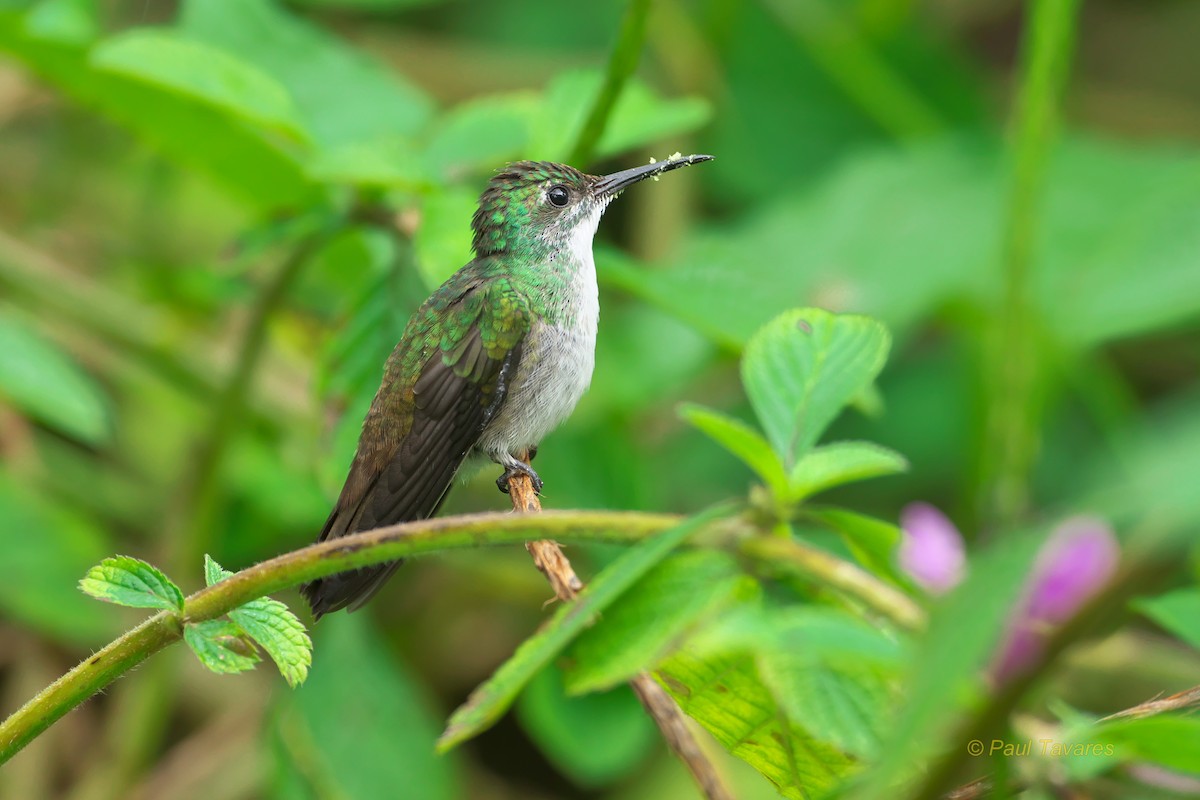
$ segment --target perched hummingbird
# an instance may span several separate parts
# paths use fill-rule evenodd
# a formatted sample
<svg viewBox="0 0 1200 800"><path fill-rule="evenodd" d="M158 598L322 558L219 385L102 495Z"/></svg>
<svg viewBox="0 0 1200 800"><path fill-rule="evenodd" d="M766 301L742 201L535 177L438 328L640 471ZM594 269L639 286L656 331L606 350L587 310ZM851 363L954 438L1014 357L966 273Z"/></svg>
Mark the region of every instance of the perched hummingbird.
<svg viewBox="0 0 1200 800"><path fill-rule="evenodd" d="M604 176L591 176L564 164L524 161L511 164L491 178L472 220L474 259L451 276L416 311L387 362L382 383L367 414L346 483L320 535L320 542L390 524L427 518L437 512L464 460L486 456L505 468L497 486L507 492L510 477L527 474L538 492L543 484L533 469L514 454L533 452L542 438L568 417L592 380L599 309L592 241L602 213L619 192L634 183L683 166L712 160L707 154L678 157ZM353 610L367 602L402 562L398 561L341 573L302 586L315 617L347 607Z"/></svg>

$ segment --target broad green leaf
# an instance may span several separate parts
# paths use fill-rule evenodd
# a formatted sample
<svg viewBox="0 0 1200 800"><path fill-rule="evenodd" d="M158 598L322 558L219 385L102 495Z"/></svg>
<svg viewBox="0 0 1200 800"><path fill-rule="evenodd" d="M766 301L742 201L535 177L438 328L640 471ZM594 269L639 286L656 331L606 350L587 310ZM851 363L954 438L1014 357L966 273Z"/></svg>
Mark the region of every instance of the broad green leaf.
<svg viewBox="0 0 1200 800"><path fill-rule="evenodd" d="M805 515L817 520L838 533L856 559L878 576L885 576L898 583L908 585L909 580L901 576L896 567L895 556L902 534L897 525L865 515L839 508L830 507L806 508Z"/></svg>
<svg viewBox="0 0 1200 800"><path fill-rule="evenodd" d="M1158 597L1138 599L1135 604L1140 611L1148 616L1158 624L1195 648L1200 649L1200 589L1190 588L1174 591Z"/></svg>
<svg viewBox="0 0 1200 800"><path fill-rule="evenodd" d="M670 651L692 626L727 605L739 596L757 593L757 583L741 573L732 557L716 552L696 551L675 554L654 568L607 609L597 624L582 633L568 652L570 667L566 673L567 691L576 694L612 687L653 666Z"/></svg>
<svg viewBox="0 0 1200 800"><path fill-rule="evenodd" d="M0 468L0 550L3 554L4 578L0 582L0 616L76 647L96 646L116 634L114 615L82 595L76 588L79 577L111 550L103 531L89 519L68 511L61 502L44 499L29 485L19 483Z"/></svg>
<svg viewBox="0 0 1200 800"><path fill-rule="evenodd" d="M611 691L580 697L568 696L564 690L562 673L552 663L531 680L514 707L522 726L546 757L581 787L592 788L608 785L626 776L654 752L660 735L629 687L619 686Z"/></svg>
<svg viewBox="0 0 1200 800"><path fill-rule="evenodd" d="M311 196L312 188L300 170L295 154L246 120L202 98L180 92L160 84L96 68L86 47L41 37L25 28L22 17L0 17L0 47L40 77L73 99L118 122L180 164L198 169L243 199L259 207L298 206Z"/></svg>
<svg viewBox="0 0 1200 800"><path fill-rule="evenodd" d="M537 93L525 91L506 94L486 96L470 100L453 108L438 120L429 136L423 157L431 172L439 176L453 177L476 171L490 171L522 154L529 141L532 119L538 110L542 98Z"/></svg>
<svg viewBox="0 0 1200 800"><path fill-rule="evenodd" d="M325 182L353 184L366 187L418 190L431 182L420 156L407 138L396 136L381 136L376 138L333 146L321 152L310 161L307 171L312 178Z"/></svg>
<svg viewBox="0 0 1200 800"><path fill-rule="evenodd" d="M438 757L433 752L441 712L435 707L434 692L422 685L416 673L391 652L384 637L365 615L337 614L324 619L314 635L327 658L322 658L300 691L281 694L274 729L281 746L277 747L275 771L308 787L301 797L311 797L312 786L319 786L327 797L356 798L384 798L401 796L431 800L453 800L467 796L459 786L459 776L467 773L454 754Z"/></svg>
<svg viewBox="0 0 1200 800"><path fill-rule="evenodd" d="M424 93L394 72L385 69L363 53L269 0L188 0L183 3L179 26L181 34L222 50L250 63L286 88L305 127L322 150L415 135L429 119L434 107Z"/></svg>
<svg viewBox="0 0 1200 800"><path fill-rule="evenodd" d="M294 688L305 681L312 663L312 643L304 626L285 604L269 597L261 597L229 612L229 617L247 635L266 651L290 686ZM205 559L206 584L210 586L233 575L206 554Z"/></svg>
<svg viewBox="0 0 1200 800"><path fill-rule="evenodd" d="M993 306L999 284L1000 227L1008 173L999 139L941 139L913 148L861 151L838 161L839 167L817 186L777 198L732 227L694 232L666 269L634 270L617 265L608 279L685 320L723 344L739 347L769 318L799 303L876 316L899 335L947 303L966 298L982 305ZM1138 147L1068 136L1055 150L1046 179L1030 279L1042 325L1053 339L1079 347L1173 326L1200 313L1200 274L1193 255L1200 249L1200 208L1185 200L1200 191L1200 156L1194 148ZM1137 264L1137 281L1127 280L1130 264ZM864 235L863 219L871 219L870 235ZM732 161L722 156L718 163L727 169Z"/></svg>
<svg viewBox="0 0 1200 800"><path fill-rule="evenodd" d="M777 497L783 498L789 495L788 478L779 458L761 434L742 421L708 408L693 404L683 404L678 410L679 415L686 421L703 432L741 460L757 473Z"/></svg>
<svg viewBox="0 0 1200 800"><path fill-rule="evenodd" d="M171 31L143 29L128 32L103 42L92 51L91 62L97 70L144 82L207 103L223 111L241 118L302 137L306 135L287 90L275 80L252 65L220 49L185 39Z"/></svg>
<svg viewBox="0 0 1200 800"><path fill-rule="evenodd" d="M98 565L91 568L79 582L79 588L88 595L107 602L138 608L155 608L173 611L183 611L184 598L180 589L161 571L146 562L127 556L116 556L105 559Z"/></svg>
<svg viewBox="0 0 1200 800"><path fill-rule="evenodd" d="M238 626L228 620L211 620L202 622L185 624L184 629L184 640L204 666L216 673L236 673L253 669L259 658L253 644L245 636Z"/></svg>
<svg viewBox="0 0 1200 800"><path fill-rule="evenodd" d="M799 800L821 797L840 782L841 778L853 768L853 761L834 747L819 741L789 720L785 710L761 678L752 655L743 654L699 657L682 650L666 660L657 671L663 685L679 704L682 710L698 722L733 755L747 762L772 782L784 797Z"/></svg>
<svg viewBox="0 0 1200 800"><path fill-rule="evenodd" d="M906 471L909 465L904 457L892 450L869 442L850 441L833 443L818 447L804 455L793 467L789 480L792 499L796 501L834 486L874 477Z"/></svg>
<svg viewBox="0 0 1200 800"><path fill-rule="evenodd" d="M902 661L902 645L878 629L840 610L806 607L761 609L741 607L688 642L687 649L697 655L723 655L739 652L755 657L762 679L794 724L802 727L813 736L857 756L876 755L896 698L891 690Z"/></svg>
<svg viewBox="0 0 1200 800"><path fill-rule="evenodd" d="M791 468L815 443L823 431L849 401L874 379L885 362L890 341L887 331L880 323L864 317L832 314L818 309L798 309L782 314L758 332L747 346L742 363L742 376L746 391L772 446L787 467Z"/></svg>
<svg viewBox="0 0 1200 800"><path fill-rule="evenodd" d="M436 287L472 258L472 233L470 222L478 203L478 191L448 188L427 194L422 207L421 223L416 233L414 243L418 266L427 286Z"/></svg>
<svg viewBox="0 0 1200 800"><path fill-rule="evenodd" d="M583 630L594 622L596 614L602 611L701 527L728 512L722 507L698 515L665 532L629 548L598 575L572 603L563 604L549 621L521 644L513 655L453 713L438 743L438 751L445 751L491 726L506 710L524 686Z"/></svg>
<svg viewBox="0 0 1200 800"><path fill-rule="evenodd" d="M0 313L0 397L0 403L9 403L30 416L58 430L92 444L98 444L110 438L112 425L108 400L97 383L71 360L63 351L22 322L21 318L5 313Z"/></svg>
<svg viewBox="0 0 1200 800"><path fill-rule="evenodd" d="M1200 764L1200 718L1193 716L1180 716L1168 714L1138 719L1125 719L1102 723L1096 730L1091 742L1112 743L1116 747L1118 756L1127 761L1148 762L1195 775Z"/></svg>
<svg viewBox="0 0 1200 800"><path fill-rule="evenodd" d="M25 19L26 30L40 38L68 43L87 43L93 40L99 31L96 9L94 0L41 0L30 11Z"/></svg>
<svg viewBox="0 0 1200 800"><path fill-rule="evenodd" d="M637 79L630 79L615 104L598 147L598 156L610 155L688 132L701 126L709 118L709 107L700 98L667 99L659 97ZM602 84L602 75L596 71L571 71L557 74L546 87L532 124L533 137L528 146L528 158L562 161L568 157Z"/></svg>

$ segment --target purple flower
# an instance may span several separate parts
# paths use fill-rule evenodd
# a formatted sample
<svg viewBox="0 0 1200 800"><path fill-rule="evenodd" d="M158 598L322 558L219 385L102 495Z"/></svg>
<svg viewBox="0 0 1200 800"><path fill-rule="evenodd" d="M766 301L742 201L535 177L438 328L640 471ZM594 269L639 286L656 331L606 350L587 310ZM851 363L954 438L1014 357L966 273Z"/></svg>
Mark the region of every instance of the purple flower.
<svg viewBox="0 0 1200 800"><path fill-rule="evenodd" d="M1053 628L1066 622L1106 585L1116 570L1119 560L1119 546L1110 526L1103 520L1092 517L1074 517L1059 525L1053 532L1039 554L1032 576L1027 583L1019 609L1010 622L1008 636L992 671L997 681L1003 683L1025 671L1035 662Z"/></svg>
<svg viewBox="0 0 1200 800"><path fill-rule="evenodd" d="M1119 546L1109 524L1100 518L1079 516L1068 519L1055 528L1039 553L1031 575L1026 582L1021 599L1010 618L1003 644L990 672L998 683L1004 683L1023 672L1035 663L1054 628L1063 624L1104 587L1115 572L1119 561ZM945 593L959 583L965 570L964 546L960 532L937 508L925 503L912 503L903 510L900 520L904 535L898 551L899 566L920 585L933 594Z"/></svg>
<svg viewBox="0 0 1200 800"><path fill-rule="evenodd" d="M931 594L942 594L961 582L965 564L965 552L962 536L952 522L935 507L926 503L912 503L904 508L901 515L901 524L904 535L900 544L898 555L900 567Z"/></svg>

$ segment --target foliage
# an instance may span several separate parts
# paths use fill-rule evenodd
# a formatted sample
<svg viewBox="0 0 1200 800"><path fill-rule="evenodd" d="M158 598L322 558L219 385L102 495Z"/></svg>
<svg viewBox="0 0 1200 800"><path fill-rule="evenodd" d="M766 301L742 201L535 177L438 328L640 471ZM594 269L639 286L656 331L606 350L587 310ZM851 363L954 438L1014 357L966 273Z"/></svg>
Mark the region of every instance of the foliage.
<svg viewBox="0 0 1200 800"><path fill-rule="evenodd" d="M986 776L1010 793L1165 797L1196 776L1198 726L1184 706L1107 716L1194 683L1200 658L1196 475L1200 470L1196 329L1200 314L1200 164L1192 89L1177 77L1200 21L1192 8L1092 2L1082 23L1072 2L989 3L960 8L880 2L441 3L433 0L184 0L174 4L0 1L0 184L21 188L0 197L0 676L8 710L75 660L86 664L133 614L92 603L75 590L167 620L209 671L249 672L265 652L293 692L261 670L230 679L195 670L136 671L0 770L0 796L188 796L191 770L205 770L206 797L374 797L405 787L413 796L685 797L691 790L623 683L649 672L730 758L737 796L938 798L964 778ZM202 552L240 568L311 543L339 488L383 364L417 302L471 256L469 220L486 177L506 160L595 153L589 171L617 170L675 150L714 153L715 162L630 191L607 211L596 245L603 309L593 387L570 421L540 448L547 508L679 510L679 525L632 545L579 545L567 551L588 584L578 602L541 613L547 588L520 552L494 548L414 560L364 613L328 619L315 629L318 662L292 593L257 598L215 619L189 619L186 592L166 575L194 575ZM1001 680L994 667L1024 605L1054 522L1079 512L1103 515L1120 535L1124 569L1075 619L1051 633L1031 674ZM898 562L900 507L916 499L938 503L968 532L966 577L946 595L928 596ZM454 487L445 513L501 507L489 476ZM1107 36L1124 35L1133 13L1140 32L1118 56L1098 58ZM969 753L972 739L1034 745L1031 753ZM205 584L217 592L232 574L206 556ZM80 786L49 780L55 766Z"/></svg>

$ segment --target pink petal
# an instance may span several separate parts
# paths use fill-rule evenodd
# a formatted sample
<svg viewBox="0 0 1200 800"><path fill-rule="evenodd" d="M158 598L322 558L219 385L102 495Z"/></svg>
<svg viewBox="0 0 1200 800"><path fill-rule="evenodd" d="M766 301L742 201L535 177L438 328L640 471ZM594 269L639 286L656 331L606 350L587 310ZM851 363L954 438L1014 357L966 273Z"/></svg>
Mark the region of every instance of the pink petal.
<svg viewBox="0 0 1200 800"><path fill-rule="evenodd" d="M935 507L926 503L912 503L904 508L901 515L901 524L904 534L899 548L898 559L900 567L929 592L940 595L961 582L965 566L965 552L962 536L950 520Z"/></svg>

